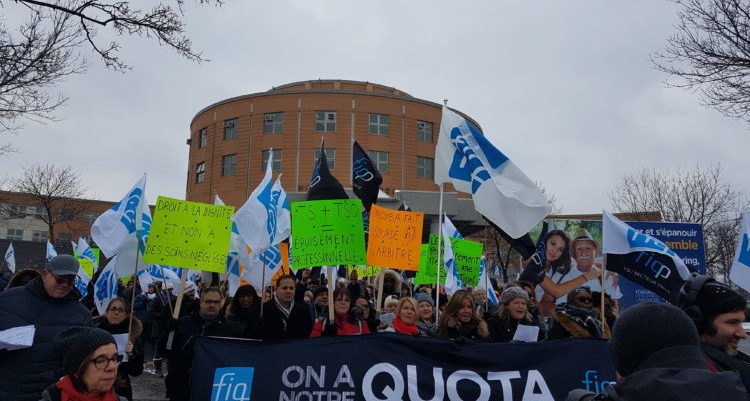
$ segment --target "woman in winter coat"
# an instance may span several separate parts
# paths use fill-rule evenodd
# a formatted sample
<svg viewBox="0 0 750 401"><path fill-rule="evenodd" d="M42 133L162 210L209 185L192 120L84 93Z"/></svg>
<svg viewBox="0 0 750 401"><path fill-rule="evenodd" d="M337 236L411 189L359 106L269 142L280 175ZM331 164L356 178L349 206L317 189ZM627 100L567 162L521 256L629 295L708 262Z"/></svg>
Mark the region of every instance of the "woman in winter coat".
<svg viewBox="0 0 750 401"><path fill-rule="evenodd" d="M237 290L231 302L226 308L225 315L228 322L236 327L238 331L242 333L245 338L256 338L260 339L259 326L260 300L256 291L251 285L242 285Z"/></svg>
<svg viewBox="0 0 750 401"><path fill-rule="evenodd" d="M129 340L126 345L125 352L127 356L127 361L121 362L117 370L117 377L114 388L117 393L128 400L132 400L132 388L129 376L139 376L143 371L144 358L142 332L143 334L143 327L141 321L137 318L133 316L132 328ZM124 298L120 297L116 297L111 300L107 307L105 314L94 319L94 326L104 330L114 335L123 334L127 335L129 327L129 319L131 315L130 306Z"/></svg>
<svg viewBox="0 0 750 401"><path fill-rule="evenodd" d="M592 293L588 287L584 286L575 289L568 294L566 303L558 305L553 316L554 320L549 333L549 339L574 338L602 338L606 339L611 338L610 329L606 322L601 321L597 312L593 307L593 302Z"/></svg>
<svg viewBox="0 0 750 401"><path fill-rule="evenodd" d="M418 312L418 305L416 299L409 297L405 297L400 299L397 305L392 323L387 328L382 331L387 332L393 332L402 334L417 335L428 335L428 333L421 329L419 325L417 324L419 319Z"/></svg>
<svg viewBox="0 0 750 401"><path fill-rule="evenodd" d="M333 299L334 305L334 322L329 322L328 317L323 318L316 321L311 332L310 337L368 334L371 333L366 322L354 316L351 312L351 295L346 287L341 286L336 288Z"/></svg>
<svg viewBox="0 0 750 401"><path fill-rule="evenodd" d="M516 331L519 325L537 326L528 309L529 295L524 289L516 286L512 286L507 288L503 291L499 300L500 304L497 313L488 319L487 323L492 341L497 342L509 342L513 340ZM544 334L540 328L536 341L542 340Z"/></svg>
<svg viewBox="0 0 750 401"><path fill-rule="evenodd" d="M485 341L489 340L489 332L488 327L485 321L475 313L475 307L472 296L466 290L458 290L451 297L440 317L440 322L437 336L443 338L449 338L453 339L462 338L480 341Z"/></svg>
<svg viewBox="0 0 750 401"><path fill-rule="evenodd" d="M63 331L56 337L53 346L53 352L61 362L65 376L45 389L41 395L41 401L69 401L73 400L98 401L125 401L126 399L118 396L114 388L117 377L117 371L121 358L118 352L115 340L109 332L98 328L78 326Z"/></svg>
<svg viewBox="0 0 750 401"><path fill-rule="evenodd" d="M420 293L416 298L418 308L417 309L418 319L417 324L422 332L431 337L436 335L437 329L437 323L435 320L435 314L434 301L428 294Z"/></svg>

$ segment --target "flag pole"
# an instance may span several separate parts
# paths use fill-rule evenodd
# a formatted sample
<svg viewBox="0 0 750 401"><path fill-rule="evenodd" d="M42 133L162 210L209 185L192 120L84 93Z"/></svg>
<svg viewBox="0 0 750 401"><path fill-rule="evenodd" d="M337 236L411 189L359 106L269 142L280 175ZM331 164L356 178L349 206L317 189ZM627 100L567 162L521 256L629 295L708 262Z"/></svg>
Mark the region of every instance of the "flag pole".
<svg viewBox="0 0 750 401"><path fill-rule="evenodd" d="M264 252L260 254L263 261L262 279L261 286L261 294L264 294L266 289L265 282L266 265L265 252ZM260 316L262 319L263 315L263 307L261 307ZM273 298L273 293L272 296ZM261 298L262 300L262 295Z"/></svg>
<svg viewBox="0 0 750 401"><path fill-rule="evenodd" d="M378 282L377 294L376 301L377 303L376 308L376 312L379 316L382 308L382 301L383 285L385 278L385 272L390 269L384 267L381 271L380 275L380 279Z"/></svg>
<svg viewBox="0 0 750 401"><path fill-rule="evenodd" d="M440 186L439 209L438 221L439 225L438 234L437 260L436 279L436 296L435 309L436 322L439 322L439 316L440 308L439 310L440 294L440 269L442 262L442 257L441 246L443 239L442 231L443 207L443 197L444 185L441 181Z"/></svg>
<svg viewBox="0 0 750 401"><path fill-rule="evenodd" d="M334 296L334 280L332 279L333 275L333 266L326 266L327 272L328 283L327 283L329 294L328 310L329 324L335 324L334 311L334 305L335 301Z"/></svg>
<svg viewBox="0 0 750 401"><path fill-rule="evenodd" d="M604 254L603 259L602 270L600 278L601 288L601 297L600 301L601 305L601 316L602 326L606 322L605 317L605 284L606 278L605 280L606 272L606 254Z"/></svg>

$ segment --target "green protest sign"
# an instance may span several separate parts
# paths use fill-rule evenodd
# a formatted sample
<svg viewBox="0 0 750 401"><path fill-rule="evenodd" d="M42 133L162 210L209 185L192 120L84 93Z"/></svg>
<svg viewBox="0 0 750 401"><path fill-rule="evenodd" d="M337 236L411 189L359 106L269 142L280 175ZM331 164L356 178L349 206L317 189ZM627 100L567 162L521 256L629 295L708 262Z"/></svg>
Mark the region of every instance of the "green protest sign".
<svg viewBox="0 0 750 401"><path fill-rule="evenodd" d="M353 265L366 265L364 232L361 209L362 205L360 199L340 199L338 200L327 200L296 202L291 204L292 229L291 250L292 266L296 269L318 266L346 264Z"/></svg>
<svg viewBox="0 0 750 401"><path fill-rule="evenodd" d="M456 268L464 285L469 286L477 286L480 260L482 255L483 247L483 243L462 239L450 238L456 264Z"/></svg>
<svg viewBox="0 0 750 401"><path fill-rule="evenodd" d="M234 207L213 205L180 200L159 196L157 201L152 224L143 259L145 263L168 265L183 268L189 268L221 273L225 271L232 224L230 218L234 211Z"/></svg>
<svg viewBox="0 0 750 401"><path fill-rule="evenodd" d="M95 269L94 265L92 261L86 258L77 258L78 261L80 266L86 274L87 274L89 278L93 277L93 273Z"/></svg>
<svg viewBox="0 0 750 401"><path fill-rule="evenodd" d="M347 273L350 277L353 271L356 271L358 277L360 278L376 276L380 273L381 269L380 267L368 265L363 266L347 266Z"/></svg>
<svg viewBox="0 0 750 401"><path fill-rule="evenodd" d="M419 270L414 279L414 284L435 284L437 272L436 272L438 261L438 235L432 233L429 238L429 244L421 244L420 263ZM441 263L440 270L441 268L440 275L441 285L445 282L446 273L443 265Z"/></svg>

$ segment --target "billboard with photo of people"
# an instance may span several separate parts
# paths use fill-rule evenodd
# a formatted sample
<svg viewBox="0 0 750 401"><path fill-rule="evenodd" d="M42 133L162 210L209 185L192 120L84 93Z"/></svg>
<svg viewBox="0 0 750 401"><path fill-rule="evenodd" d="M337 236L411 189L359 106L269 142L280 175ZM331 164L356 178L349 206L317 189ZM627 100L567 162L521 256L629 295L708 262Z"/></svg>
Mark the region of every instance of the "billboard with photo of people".
<svg viewBox="0 0 750 401"><path fill-rule="evenodd" d="M598 220L549 219L548 235L556 232L558 239L567 245L563 254L546 274L555 284L561 284L581 276L595 266L599 269L603 268L602 247L602 222ZM663 242L682 258L689 270L705 273L705 258L702 225L693 223L648 222L625 222L638 231L654 237ZM659 296L637 284L612 272L605 272L605 293L618 303L620 309L645 301L664 301ZM567 296L555 297L545 291L538 285L536 296L542 310L551 312L556 304L567 302ZM593 279L585 283L593 292L601 292L601 279ZM529 233L533 240L537 241L542 229L542 222Z"/></svg>

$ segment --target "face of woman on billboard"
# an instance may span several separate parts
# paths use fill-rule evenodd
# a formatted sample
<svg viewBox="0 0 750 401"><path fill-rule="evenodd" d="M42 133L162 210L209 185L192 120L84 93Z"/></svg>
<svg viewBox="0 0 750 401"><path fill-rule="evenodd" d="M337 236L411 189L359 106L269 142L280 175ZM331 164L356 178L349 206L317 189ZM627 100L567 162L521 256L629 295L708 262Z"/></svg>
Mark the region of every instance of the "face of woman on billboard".
<svg viewBox="0 0 750 401"><path fill-rule="evenodd" d="M561 236L557 235L551 235L547 240L547 251L546 256L547 260L551 262L556 260L560 258L566 249L566 245L564 240Z"/></svg>

